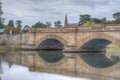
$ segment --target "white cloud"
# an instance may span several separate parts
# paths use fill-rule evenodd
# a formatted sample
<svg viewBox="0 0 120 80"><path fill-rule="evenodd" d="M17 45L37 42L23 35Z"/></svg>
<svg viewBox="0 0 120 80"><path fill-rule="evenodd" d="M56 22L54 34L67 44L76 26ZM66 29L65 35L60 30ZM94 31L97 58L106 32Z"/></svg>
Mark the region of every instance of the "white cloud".
<svg viewBox="0 0 120 80"><path fill-rule="evenodd" d="M47 21L51 21L53 22L57 20L65 21L64 20L64 16L67 11L68 15L69 17L70 15L70 22L78 22L79 16L81 14L89 14L93 16L94 17L102 18L106 16L108 19L112 19L112 14L120 10L120 5L119 7L120 0L88 0L2 0L3 4L3 7L4 15L2 15L6 18L6 22L11 19L17 20L20 19L23 21L24 25L27 24L31 25L38 21L42 21L43 22Z"/></svg>

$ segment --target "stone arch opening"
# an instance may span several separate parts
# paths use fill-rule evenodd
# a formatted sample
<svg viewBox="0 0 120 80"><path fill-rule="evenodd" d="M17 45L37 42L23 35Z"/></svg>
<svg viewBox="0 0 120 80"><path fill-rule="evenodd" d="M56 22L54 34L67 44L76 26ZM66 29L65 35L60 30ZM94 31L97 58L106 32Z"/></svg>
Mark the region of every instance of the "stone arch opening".
<svg viewBox="0 0 120 80"><path fill-rule="evenodd" d="M106 39L100 38L94 38L96 39L92 39L85 42L80 48L80 50L85 51L105 51L107 46L112 43L112 42Z"/></svg>
<svg viewBox="0 0 120 80"><path fill-rule="evenodd" d="M52 35L51 33L50 35L46 35L46 36L41 37L40 39L37 40L36 42L36 48L40 49L40 44L43 44L44 42L48 42L48 44L52 44L53 43L55 45L56 42L57 44L60 44L62 48L63 46L67 46L68 42L62 38L56 35ZM55 43L54 43L55 42Z"/></svg>
<svg viewBox="0 0 120 80"><path fill-rule="evenodd" d="M64 48L64 44L60 41L56 39L52 38L47 38L49 39L44 40L39 44L38 48L44 50L52 50L50 49L54 50L52 49L57 50L63 50Z"/></svg>
<svg viewBox="0 0 120 80"><path fill-rule="evenodd" d="M93 67L102 68L110 67L111 66L115 64L120 61L120 59L118 59L119 56L120 58L119 54L117 57L114 57L114 61L112 57L107 57L106 53L107 54L110 54L106 52L106 47L113 42L106 39L100 38L96 38L94 39L89 40L82 45L80 49L84 51L89 51L81 54L80 53L80 57L89 65ZM116 60L117 59L117 62Z"/></svg>

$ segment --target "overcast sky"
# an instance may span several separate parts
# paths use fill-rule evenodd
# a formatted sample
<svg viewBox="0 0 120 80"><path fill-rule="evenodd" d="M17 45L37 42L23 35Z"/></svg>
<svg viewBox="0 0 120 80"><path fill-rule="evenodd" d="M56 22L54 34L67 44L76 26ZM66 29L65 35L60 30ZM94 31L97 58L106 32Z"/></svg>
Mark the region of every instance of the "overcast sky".
<svg viewBox="0 0 120 80"><path fill-rule="evenodd" d="M42 22L51 21L52 23L57 20L61 20L63 23L65 14L66 12L68 15L69 24L70 23L77 23L79 20L79 15L82 14L88 14L92 15L92 17L102 18L105 17L108 19L113 19L112 16L113 13L118 12L120 11L120 0L0 0L1 1L3 2L2 9L4 13L4 15L2 15L6 20L5 19L5 23L9 23L7 22L12 19L15 21L18 20L22 20L24 26L25 25L32 25L37 22L40 21Z"/></svg>

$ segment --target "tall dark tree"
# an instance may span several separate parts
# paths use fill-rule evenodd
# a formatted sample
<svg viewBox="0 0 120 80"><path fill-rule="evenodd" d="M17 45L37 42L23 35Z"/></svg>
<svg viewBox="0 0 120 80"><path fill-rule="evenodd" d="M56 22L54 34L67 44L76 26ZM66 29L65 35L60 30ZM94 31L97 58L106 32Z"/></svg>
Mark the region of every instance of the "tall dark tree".
<svg viewBox="0 0 120 80"><path fill-rule="evenodd" d="M22 21L21 20L17 20L16 22L17 28L17 32L19 33L21 31L22 25L21 26Z"/></svg>
<svg viewBox="0 0 120 80"><path fill-rule="evenodd" d="M21 20L17 20L16 23L17 27L21 28L22 27L21 23L23 22Z"/></svg>
<svg viewBox="0 0 120 80"><path fill-rule="evenodd" d="M91 16L87 14L83 15L80 15L80 18L79 25L82 25L88 21L92 20L91 19Z"/></svg>
<svg viewBox="0 0 120 80"><path fill-rule="evenodd" d="M120 19L120 12L116 12L118 13L114 13L113 16L114 19Z"/></svg>
<svg viewBox="0 0 120 80"><path fill-rule="evenodd" d="M104 24L106 22L106 18L101 19L95 18L91 18L91 21L95 22L97 24Z"/></svg>
<svg viewBox="0 0 120 80"><path fill-rule="evenodd" d="M52 24L50 24L52 23L47 21L46 24L47 27L51 27Z"/></svg>
<svg viewBox="0 0 120 80"><path fill-rule="evenodd" d="M13 27L14 27L14 22L15 21L11 20L8 22L8 26Z"/></svg>
<svg viewBox="0 0 120 80"><path fill-rule="evenodd" d="M4 17L3 19L1 16L3 13L2 8L1 10L2 6L2 2L0 2L0 29L3 29L4 27L4 23L3 25L4 21Z"/></svg>
<svg viewBox="0 0 120 80"><path fill-rule="evenodd" d="M60 28L62 27L62 23L59 19L58 21L55 21L54 24L55 27Z"/></svg>

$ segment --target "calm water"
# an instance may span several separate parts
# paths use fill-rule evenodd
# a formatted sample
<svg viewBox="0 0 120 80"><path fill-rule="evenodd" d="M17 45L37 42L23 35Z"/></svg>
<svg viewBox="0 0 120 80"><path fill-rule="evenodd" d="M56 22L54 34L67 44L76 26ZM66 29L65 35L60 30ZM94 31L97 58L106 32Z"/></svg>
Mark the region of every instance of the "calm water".
<svg viewBox="0 0 120 80"><path fill-rule="evenodd" d="M3 68L1 76L1 80L88 80L86 79L77 78L62 76L63 75L52 74L37 72L30 72L28 68L23 66L17 65L14 64L10 67L8 63L4 62L2 62L2 70Z"/></svg>
<svg viewBox="0 0 120 80"><path fill-rule="evenodd" d="M73 59L77 56L81 57L84 62L93 67L98 68L106 68L111 66L115 64L119 61L119 54L116 54L111 57L107 57L105 52L89 53L65 53L61 51L21 51L17 52L11 52L7 53L3 52L0 54L0 80L120 80L118 79L107 77L103 77L95 75L90 76L92 75L81 73L77 73L78 74L82 74L81 77L83 78L80 78L80 76L76 76L76 74L75 72L64 72L64 70L52 70L47 67L44 68L38 65L42 65L38 62L40 61L46 64L48 64L49 67L54 66L51 64L56 64L57 66L57 63L62 62L65 57ZM71 76L73 77L70 77Z"/></svg>

